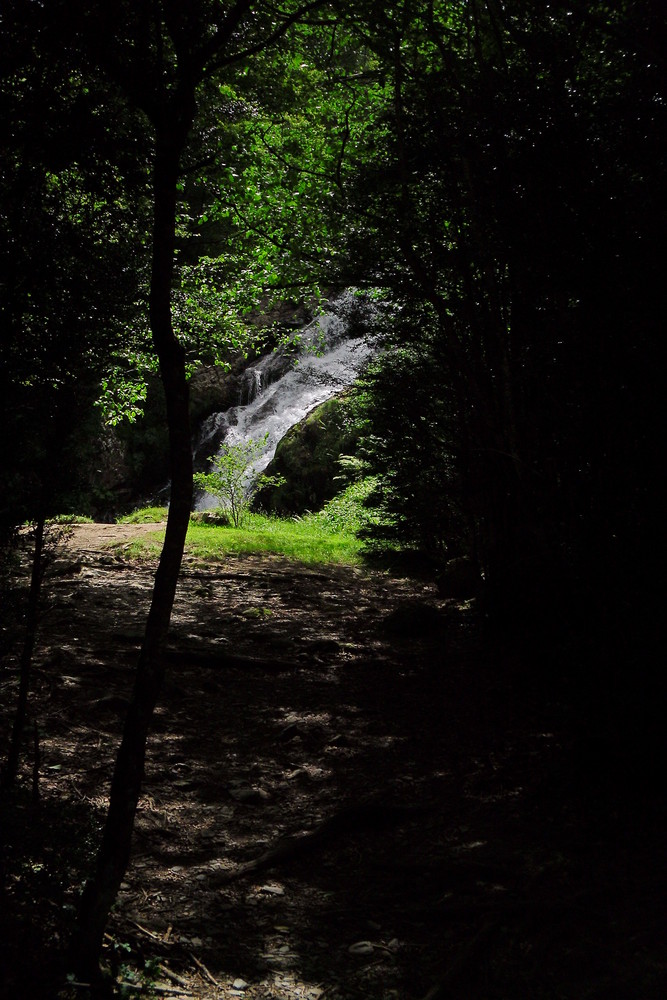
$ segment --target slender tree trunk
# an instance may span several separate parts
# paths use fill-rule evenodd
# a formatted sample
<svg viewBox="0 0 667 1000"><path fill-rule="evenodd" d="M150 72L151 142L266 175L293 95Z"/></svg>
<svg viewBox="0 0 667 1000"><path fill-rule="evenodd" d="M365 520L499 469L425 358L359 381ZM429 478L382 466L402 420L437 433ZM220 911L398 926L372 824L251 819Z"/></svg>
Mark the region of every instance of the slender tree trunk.
<svg viewBox="0 0 667 1000"><path fill-rule="evenodd" d="M25 728L32 662L39 618L39 607L44 567L43 563L45 520L41 515L36 522L30 586L27 609L25 637L20 659L19 692L8 755L2 782L3 788L7 788L13 785L17 777L20 759L21 746Z"/></svg>
<svg viewBox="0 0 667 1000"><path fill-rule="evenodd" d="M147 735L165 672L163 649L168 630L190 514L192 494L192 463L184 351L174 335L171 314L171 289L175 240L176 196L180 156L191 120L171 121L165 115L165 126L157 127L154 169L154 222L150 309L151 330L165 392L170 448L171 496L165 539L154 583L153 593L132 694L111 786L109 808L94 872L83 891L72 947L72 960L77 974L88 979L97 979L104 932L110 911L129 863L134 819L143 779Z"/></svg>

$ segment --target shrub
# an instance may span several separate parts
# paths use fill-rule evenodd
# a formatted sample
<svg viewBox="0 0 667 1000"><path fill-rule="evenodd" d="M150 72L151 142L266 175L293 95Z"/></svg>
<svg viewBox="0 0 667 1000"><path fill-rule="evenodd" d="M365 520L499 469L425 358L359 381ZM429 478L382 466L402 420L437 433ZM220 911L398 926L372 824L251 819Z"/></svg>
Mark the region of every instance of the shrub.
<svg viewBox="0 0 667 1000"><path fill-rule="evenodd" d="M258 490L270 485L278 485L282 476L253 475L253 465L260 456L266 444L268 434L258 441L251 439L241 443L231 445L223 444L218 454L213 458L210 471L206 473L195 473L194 482L196 486L217 499L215 511L218 516L229 517L234 527L241 527L248 513L253 497Z"/></svg>

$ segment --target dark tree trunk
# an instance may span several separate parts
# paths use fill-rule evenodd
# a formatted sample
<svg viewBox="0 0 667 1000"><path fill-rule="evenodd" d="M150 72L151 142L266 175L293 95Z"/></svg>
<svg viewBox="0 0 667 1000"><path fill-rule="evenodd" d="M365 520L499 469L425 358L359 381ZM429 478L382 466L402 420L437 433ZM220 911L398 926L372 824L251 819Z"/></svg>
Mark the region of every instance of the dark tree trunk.
<svg viewBox="0 0 667 1000"><path fill-rule="evenodd" d="M26 618L26 632L20 660L20 669L19 692L8 755L2 783L4 788L8 788L15 783L18 772L21 748L27 715L27 710L32 662L38 624L40 599L44 568L44 542L45 520L40 516L36 522L30 586Z"/></svg>
<svg viewBox="0 0 667 1000"><path fill-rule="evenodd" d="M151 330L165 392L170 448L171 496L165 539L154 583L153 594L131 699L111 785L109 807L95 871L83 891L72 947L72 960L77 973L88 979L97 979L104 932L110 911L129 863L133 825L143 778L147 735L165 672L163 649L168 630L190 514L192 494L192 464L184 351L174 335L171 314L171 288L175 239L176 197L180 155L192 117L181 116L157 127L154 169L154 222L150 309Z"/></svg>
<svg viewBox="0 0 667 1000"><path fill-rule="evenodd" d="M250 11L257 5L250 0L237 0L209 17L209 5L194 4L193 25L198 17L208 30L214 22L214 34L195 48L190 22L173 16L172 5L147 5L159 14L162 6L171 13L166 17L177 57L172 68L163 66L163 25L159 16L154 24L159 64L142 64L136 48L131 48L127 63L98 36L94 40L95 52L133 104L145 113L155 128L153 253L150 298L151 331L165 393L170 449L171 496L166 534L157 572L133 691L111 785L109 808L94 874L84 888L71 948L71 963L79 976L97 980L103 939L108 916L129 861L133 825L143 777L148 730L165 672L164 648L183 552L192 501L192 461L184 351L172 331L171 292L175 244L177 190L180 162L196 112L196 88L215 56L223 66L222 53ZM304 13L320 4L317 0L283 17L256 48L252 44L245 50L248 55L273 43ZM116 20L109 18L109 32L125 27L124 19ZM143 9L140 4L141 18L134 26L144 30ZM233 48L229 60L240 58ZM107 13L117 6L107 4Z"/></svg>

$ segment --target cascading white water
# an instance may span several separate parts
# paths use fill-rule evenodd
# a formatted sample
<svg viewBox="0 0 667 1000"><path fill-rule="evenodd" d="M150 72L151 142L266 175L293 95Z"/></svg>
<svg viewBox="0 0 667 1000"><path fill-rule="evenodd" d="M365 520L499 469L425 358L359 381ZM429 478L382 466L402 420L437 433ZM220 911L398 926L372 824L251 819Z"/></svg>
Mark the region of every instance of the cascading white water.
<svg viewBox="0 0 667 1000"><path fill-rule="evenodd" d="M225 444L238 444L248 440L259 441L266 439L262 452L249 471L249 482L257 477L269 464L281 439L290 428L301 420L313 409L351 384L374 350L365 337L347 337L347 324L337 311L320 316L300 333L297 347L281 348L246 369L241 387L239 404L222 413L213 414L202 426L199 449L201 453L202 441L223 439ZM196 510L208 510L216 504L214 498L204 493L196 502Z"/></svg>

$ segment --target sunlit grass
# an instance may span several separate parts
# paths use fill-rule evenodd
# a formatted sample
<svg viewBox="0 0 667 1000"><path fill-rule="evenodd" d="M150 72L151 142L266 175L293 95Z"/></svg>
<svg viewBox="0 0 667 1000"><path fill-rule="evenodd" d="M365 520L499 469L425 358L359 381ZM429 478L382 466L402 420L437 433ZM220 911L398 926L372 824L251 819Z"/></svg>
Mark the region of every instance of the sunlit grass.
<svg viewBox="0 0 667 1000"><path fill-rule="evenodd" d="M130 514L118 519L118 523L157 523L167 521L168 509L165 505L165 507L146 507L135 511Z"/></svg>
<svg viewBox="0 0 667 1000"><path fill-rule="evenodd" d="M298 561L312 563L356 563L360 561L360 543L351 532L328 530L312 518L293 520L272 518L257 514L250 514L242 528L218 527L203 525L190 525L186 543L188 552L205 559L214 559L229 554L261 553L278 555Z"/></svg>
<svg viewBox="0 0 667 1000"><path fill-rule="evenodd" d="M360 564L361 560L361 543L352 532L330 528L314 515L295 520L274 518L258 514L249 514L242 528L190 523L186 540L186 553L197 560L218 562L226 557L247 554L273 555L304 563ZM134 558L155 559L159 554L164 536L164 530L157 531L123 546L124 554Z"/></svg>
<svg viewBox="0 0 667 1000"><path fill-rule="evenodd" d="M325 505L321 511L294 518L281 518L254 513L248 513L242 527L191 521L186 540L186 554L203 561L223 560L226 556L249 554L274 555L305 563L361 564L363 544L355 534L371 517L363 502L375 485L375 480L367 479L351 483ZM158 558L165 531L157 531L123 546L123 552L134 558ZM167 507L148 507L122 518L120 523L156 523L167 519Z"/></svg>

